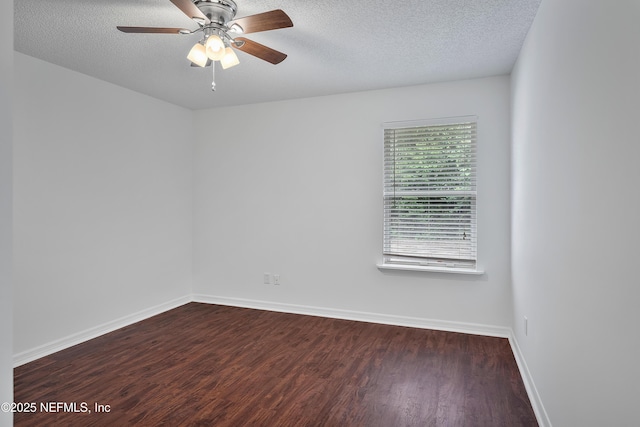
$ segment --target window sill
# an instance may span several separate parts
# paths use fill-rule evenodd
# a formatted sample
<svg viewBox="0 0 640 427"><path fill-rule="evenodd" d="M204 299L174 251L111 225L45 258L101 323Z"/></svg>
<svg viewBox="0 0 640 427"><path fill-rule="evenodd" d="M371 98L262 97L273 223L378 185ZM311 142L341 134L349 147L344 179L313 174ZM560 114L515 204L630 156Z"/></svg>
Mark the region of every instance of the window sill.
<svg viewBox="0 0 640 427"><path fill-rule="evenodd" d="M455 268L440 267L434 266L428 266L404 264L392 264L378 263L377 268L381 270L392 270L413 271L430 272L454 274L480 275L484 274L484 270L471 269Z"/></svg>

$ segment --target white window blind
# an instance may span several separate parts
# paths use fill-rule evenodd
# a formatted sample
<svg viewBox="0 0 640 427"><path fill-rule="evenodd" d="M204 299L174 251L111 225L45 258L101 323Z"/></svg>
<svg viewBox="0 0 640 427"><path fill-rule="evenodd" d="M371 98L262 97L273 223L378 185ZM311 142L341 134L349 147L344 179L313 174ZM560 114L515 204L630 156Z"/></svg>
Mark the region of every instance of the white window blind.
<svg viewBox="0 0 640 427"><path fill-rule="evenodd" d="M475 269L477 256L476 221L476 147L477 121L475 117L459 117L422 123L409 122L399 123L388 123L384 125L384 206L383 255L385 264L402 264Z"/></svg>

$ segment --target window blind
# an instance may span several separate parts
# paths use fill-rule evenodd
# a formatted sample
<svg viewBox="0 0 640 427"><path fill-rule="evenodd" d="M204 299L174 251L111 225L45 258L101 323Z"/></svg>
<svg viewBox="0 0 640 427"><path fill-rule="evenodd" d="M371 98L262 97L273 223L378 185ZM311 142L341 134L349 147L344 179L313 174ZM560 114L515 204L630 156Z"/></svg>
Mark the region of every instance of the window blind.
<svg viewBox="0 0 640 427"><path fill-rule="evenodd" d="M459 268L475 268L477 255L476 222L476 154L477 122L475 118L463 120L458 119L451 122L423 125L386 124L384 130L384 210L383 253L385 263L432 265Z"/></svg>

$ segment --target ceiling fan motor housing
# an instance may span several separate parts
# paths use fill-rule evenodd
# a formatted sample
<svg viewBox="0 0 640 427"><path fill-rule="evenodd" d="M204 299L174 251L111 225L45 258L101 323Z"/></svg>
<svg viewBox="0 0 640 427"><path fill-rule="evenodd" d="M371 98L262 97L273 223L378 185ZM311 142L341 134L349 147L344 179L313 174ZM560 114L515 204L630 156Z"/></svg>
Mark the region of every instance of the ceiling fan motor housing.
<svg viewBox="0 0 640 427"><path fill-rule="evenodd" d="M225 25L235 17L237 10L237 6L235 2L231 0L195 0L194 3L207 18L213 23L223 26Z"/></svg>

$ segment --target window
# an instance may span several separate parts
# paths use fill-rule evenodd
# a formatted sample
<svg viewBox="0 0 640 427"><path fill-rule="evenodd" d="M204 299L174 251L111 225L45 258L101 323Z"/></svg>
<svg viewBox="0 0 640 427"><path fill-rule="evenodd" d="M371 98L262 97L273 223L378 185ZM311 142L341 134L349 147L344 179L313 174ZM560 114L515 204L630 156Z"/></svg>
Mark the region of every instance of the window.
<svg viewBox="0 0 640 427"><path fill-rule="evenodd" d="M471 116L420 122L400 122L384 124L384 189L383 267L394 268L437 269L475 272L477 256L476 243L476 147L477 117Z"/></svg>

